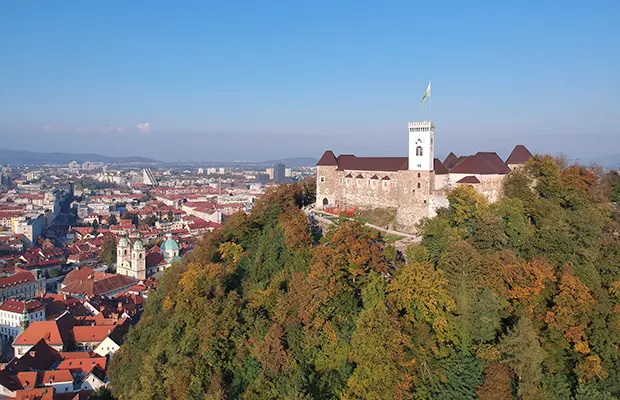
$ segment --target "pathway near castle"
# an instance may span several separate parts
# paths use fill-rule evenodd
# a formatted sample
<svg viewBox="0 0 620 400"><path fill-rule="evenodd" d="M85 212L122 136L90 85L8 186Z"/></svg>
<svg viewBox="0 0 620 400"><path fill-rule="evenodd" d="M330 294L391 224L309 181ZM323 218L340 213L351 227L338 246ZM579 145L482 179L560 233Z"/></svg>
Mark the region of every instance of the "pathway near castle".
<svg viewBox="0 0 620 400"><path fill-rule="evenodd" d="M371 228L386 234L399 236L403 237L392 244L404 254L407 246L412 243L418 243L421 241L421 237L419 236L388 229L375 225L369 223L365 223L364 226ZM302 209L309 217L314 218L320 223L327 226L335 224L334 220L326 217L327 216L333 217L333 215L321 210L318 210L311 207L306 207ZM346 219L354 220L354 218L348 218Z"/></svg>

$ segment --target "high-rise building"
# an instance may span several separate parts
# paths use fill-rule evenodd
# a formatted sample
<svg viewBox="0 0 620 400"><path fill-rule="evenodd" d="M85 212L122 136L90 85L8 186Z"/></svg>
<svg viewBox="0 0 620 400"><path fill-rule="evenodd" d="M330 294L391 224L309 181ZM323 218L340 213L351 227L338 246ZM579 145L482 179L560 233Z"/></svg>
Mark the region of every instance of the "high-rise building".
<svg viewBox="0 0 620 400"><path fill-rule="evenodd" d="M151 170L152 169L143 169L143 182L145 185L152 186L157 186L157 181Z"/></svg>
<svg viewBox="0 0 620 400"><path fill-rule="evenodd" d="M277 183L281 183L285 182L285 171L286 169L285 164L281 163L276 163L278 164L274 164L273 169L274 171L273 176L273 180Z"/></svg>

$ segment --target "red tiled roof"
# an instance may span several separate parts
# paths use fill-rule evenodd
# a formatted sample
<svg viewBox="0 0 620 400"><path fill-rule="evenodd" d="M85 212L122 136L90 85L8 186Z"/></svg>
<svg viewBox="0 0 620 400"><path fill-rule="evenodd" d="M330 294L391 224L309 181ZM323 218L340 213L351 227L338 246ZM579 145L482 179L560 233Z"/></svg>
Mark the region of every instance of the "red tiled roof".
<svg viewBox="0 0 620 400"><path fill-rule="evenodd" d="M14 373L35 370L46 370L62 359L58 351L47 345L43 339L41 339L25 354L20 358L15 358L8 363L3 371Z"/></svg>
<svg viewBox="0 0 620 400"><path fill-rule="evenodd" d="M87 296L106 295L111 292L116 291L124 287L128 287L135 283L135 280L129 277L122 275L110 274L106 274L105 278L99 279L94 278L75 281L64 287L61 291L63 293Z"/></svg>
<svg viewBox="0 0 620 400"><path fill-rule="evenodd" d="M512 151L507 160L506 159L506 164L525 164L533 156L529 150L523 145L517 145Z"/></svg>
<svg viewBox="0 0 620 400"><path fill-rule="evenodd" d="M58 326L56 321L34 321L28 326L24 332L18 335L14 342L14 345L34 345L43 339L47 345L63 345L64 343Z"/></svg>
<svg viewBox="0 0 620 400"><path fill-rule="evenodd" d="M146 257L146 266L148 267L152 267L156 266L160 264L164 264L166 263L164 258L161 253L157 252L150 252Z"/></svg>
<svg viewBox="0 0 620 400"><path fill-rule="evenodd" d="M59 352L60 356L64 359L84 358L89 358L91 353L87 352Z"/></svg>
<svg viewBox="0 0 620 400"><path fill-rule="evenodd" d="M434 158L434 168L433 168L436 175L440 175L449 174L449 170L448 169L438 158Z"/></svg>
<svg viewBox="0 0 620 400"><path fill-rule="evenodd" d="M44 388L36 388L24 390L16 390L15 400L54 400L54 388L50 387Z"/></svg>
<svg viewBox="0 0 620 400"><path fill-rule="evenodd" d="M77 281L87 279L90 277L94 277L95 271L87 267L81 266L81 267L74 269L67 274L63 282L65 285Z"/></svg>
<svg viewBox="0 0 620 400"><path fill-rule="evenodd" d="M338 162L334 154L331 150L327 150L323 155L319 161L317 162L317 166L338 166Z"/></svg>
<svg viewBox="0 0 620 400"><path fill-rule="evenodd" d="M487 174L506 174L511 171L496 153L492 152L479 152L474 155L467 157L450 170L450 173L470 174L474 175Z"/></svg>
<svg viewBox="0 0 620 400"><path fill-rule="evenodd" d="M443 163L446 168L449 169L453 168L457 163L458 161L458 157L452 152L444 159Z"/></svg>
<svg viewBox="0 0 620 400"><path fill-rule="evenodd" d="M47 371L40 371L40 384L46 385L52 383L61 383L73 382L73 378L69 370L49 370Z"/></svg>
<svg viewBox="0 0 620 400"><path fill-rule="evenodd" d="M106 325L100 326L95 325L93 326L77 326L73 327L73 334L75 342L102 342L105 338L111 334L115 327L115 326Z"/></svg>
<svg viewBox="0 0 620 400"><path fill-rule="evenodd" d="M36 300L26 302L14 300L8 300L0 305L0 310L8 312L16 313L21 314L24 309L24 304L26 304L27 312L30 313L34 312L39 311L46 307L40 302Z"/></svg>
<svg viewBox="0 0 620 400"><path fill-rule="evenodd" d="M36 280L33 274L29 272L21 272L10 276L0 277L0 288L18 285L28 282L33 282Z"/></svg>
<svg viewBox="0 0 620 400"><path fill-rule="evenodd" d="M16 377L20 384L20 389L34 388L37 384L38 371L25 371L23 372L16 373Z"/></svg>
<svg viewBox="0 0 620 400"><path fill-rule="evenodd" d="M391 171L408 170L408 157L358 157L350 154L348 155L341 155L337 157L338 170L356 170L379 171Z"/></svg>
<svg viewBox="0 0 620 400"><path fill-rule="evenodd" d="M463 178L456 182L456 183L465 184L478 184L481 182L475 176L471 175Z"/></svg>
<svg viewBox="0 0 620 400"><path fill-rule="evenodd" d="M80 358L66 359L60 362L60 363L56 368L56 370L67 370L79 372L89 372L96 366L101 368L105 370L107 361L105 357L90 357L88 358Z"/></svg>

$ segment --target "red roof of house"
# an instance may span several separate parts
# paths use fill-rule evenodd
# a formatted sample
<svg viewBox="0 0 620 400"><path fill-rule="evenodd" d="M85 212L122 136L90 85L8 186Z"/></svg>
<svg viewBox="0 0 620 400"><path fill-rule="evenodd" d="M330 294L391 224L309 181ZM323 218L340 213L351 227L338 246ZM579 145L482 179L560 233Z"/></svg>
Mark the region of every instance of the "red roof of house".
<svg viewBox="0 0 620 400"><path fill-rule="evenodd" d="M51 387L46 387L44 388L36 388L24 390L16 390L15 400L54 400L54 393L55 389Z"/></svg>
<svg viewBox="0 0 620 400"><path fill-rule="evenodd" d="M63 345L64 343L58 326L56 321L34 321L27 327L25 331L18 335L14 342L14 345L34 345L42 339L49 345Z"/></svg>
<svg viewBox="0 0 620 400"><path fill-rule="evenodd" d="M8 371L6 372L14 373L35 370L47 370L62 359L58 351L47 345L43 339L41 339L25 354L20 358L15 358L11 360L1 372Z"/></svg>
<svg viewBox="0 0 620 400"><path fill-rule="evenodd" d="M471 175L463 178L456 182L456 183L463 184L478 184L481 182L475 176L471 176Z"/></svg>
<svg viewBox="0 0 620 400"><path fill-rule="evenodd" d="M90 326L73 326L73 336L75 341L79 343L82 342L102 342L105 338L111 334L115 327L115 325L104 325L100 326L96 325Z"/></svg>
<svg viewBox="0 0 620 400"><path fill-rule="evenodd" d="M489 174L506 174L512 171L508 167L495 152L479 152L474 155L466 157L450 170L450 173L470 174L474 175Z"/></svg>
<svg viewBox="0 0 620 400"><path fill-rule="evenodd" d="M36 300L26 302L22 301L12 300L8 300L0 305L0 310L8 312L16 313L21 314L24 310L24 304L26 304L27 312L30 313L34 312L39 311L45 308L45 305L40 302Z"/></svg>
<svg viewBox="0 0 620 400"><path fill-rule="evenodd" d="M46 371L42 371L39 373L40 383L44 385L55 383L62 383L73 382L73 378L69 370L50 370Z"/></svg>
<svg viewBox="0 0 620 400"><path fill-rule="evenodd" d="M36 280L33 274L29 272L21 272L10 276L0 277L0 288L18 285L28 282L32 282Z"/></svg>
<svg viewBox="0 0 620 400"><path fill-rule="evenodd" d="M87 267L81 266L81 267L74 269L67 274L63 282L64 284L68 284L77 281L87 279L90 277L94 277L95 271Z"/></svg>
<svg viewBox="0 0 620 400"><path fill-rule="evenodd" d="M525 164L529 159L533 157L530 151L523 145L517 145L512 151L507 160L506 159L506 164Z"/></svg>
<svg viewBox="0 0 620 400"><path fill-rule="evenodd" d="M124 287L128 287L135 283L134 279L127 276L114 274L100 274L89 279L78 280L69 284L60 290L63 293L87 296L90 297L98 295L106 295L111 292L116 291Z"/></svg>
<svg viewBox="0 0 620 400"><path fill-rule="evenodd" d="M90 357L88 358L80 358L66 359L60 362L60 363L56 368L56 370L68 370L78 372L89 372L96 366L97 366L105 370L107 361L106 357Z"/></svg>

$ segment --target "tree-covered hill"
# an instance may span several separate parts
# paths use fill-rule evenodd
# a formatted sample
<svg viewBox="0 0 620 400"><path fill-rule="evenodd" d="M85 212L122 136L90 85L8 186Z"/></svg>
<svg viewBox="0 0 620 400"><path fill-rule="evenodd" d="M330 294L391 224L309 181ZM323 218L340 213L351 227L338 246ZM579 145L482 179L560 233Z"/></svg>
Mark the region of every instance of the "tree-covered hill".
<svg viewBox="0 0 620 400"><path fill-rule="evenodd" d="M505 199L490 205L470 187L458 187L449 196L451 206L421 225L422 243L409 248L405 259L375 233L354 222L345 222L321 237L308 223L299 206L312 201L313 187L306 183L284 186L265 197L249 215L237 214L218 231L208 235L193 254L167 271L157 292L150 296L142 319L112 361L111 376L113 393L127 399L445 399L613 399L620 394L620 215L614 203L620 196L620 178L615 174L558 163L548 156L534 158L526 169L509 175L505 183Z"/></svg>

